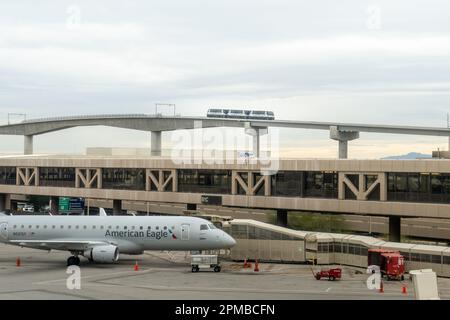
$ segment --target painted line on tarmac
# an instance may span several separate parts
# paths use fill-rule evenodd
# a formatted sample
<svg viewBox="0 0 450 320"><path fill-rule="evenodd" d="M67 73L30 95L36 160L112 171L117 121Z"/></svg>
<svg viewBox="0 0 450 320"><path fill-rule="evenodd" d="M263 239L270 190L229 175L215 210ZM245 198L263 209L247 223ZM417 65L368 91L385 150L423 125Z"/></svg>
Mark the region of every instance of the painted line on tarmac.
<svg viewBox="0 0 450 320"><path fill-rule="evenodd" d="M130 275L135 276L150 273L151 271L155 271L155 269L146 269L148 270L143 270L138 272L132 271L126 271L111 273L103 274L99 274L87 276L82 276L81 280L86 279L99 278L115 276L122 275ZM68 278L63 278L65 279L58 279L43 281L37 282L33 282L32 285L44 285L52 283L62 282L66 282Z"/></svg>

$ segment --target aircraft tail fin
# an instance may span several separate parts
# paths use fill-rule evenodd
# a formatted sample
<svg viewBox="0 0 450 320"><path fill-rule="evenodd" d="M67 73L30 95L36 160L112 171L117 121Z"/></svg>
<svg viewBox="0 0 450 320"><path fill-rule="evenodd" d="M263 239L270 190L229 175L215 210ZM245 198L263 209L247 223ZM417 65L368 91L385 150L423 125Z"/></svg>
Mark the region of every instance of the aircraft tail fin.
<svg viewBox="0 0 450 320"><path fill-rule="evenodd" d="M104 208L100 207L99 210L99 216L107 216L107 214Z"/></svg>

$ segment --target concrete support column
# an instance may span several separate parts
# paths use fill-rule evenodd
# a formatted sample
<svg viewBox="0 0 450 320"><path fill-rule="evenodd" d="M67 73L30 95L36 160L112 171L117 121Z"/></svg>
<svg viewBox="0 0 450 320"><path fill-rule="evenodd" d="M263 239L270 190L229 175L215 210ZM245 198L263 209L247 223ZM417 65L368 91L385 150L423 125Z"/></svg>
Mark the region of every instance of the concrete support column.
<svg viewBox="0 0 450 320"><path fill-rule="evenodd" d="M161 156L162 152L162 132L160 131L152 131L151 134L151 156Z"/></svg>
<svg viewBox="0 0 450 320"><path fill-rule="evenodd" d="M122 213L122 200L115 200L117 199L113 200L113 215L121 215Z"/></svg>
<svg viewBox="0 0 450 320"><path fill-rule="evenodd" d="M53 196L50 199L50 212L53 214L59 214L59 197Z"/></svg>
<svg viewBox="0 0 450 320"><path fill-rule="evenodd" d="M330 138L339 142L339 159L347 159L348 157L348 141L354 140L359 138L359 132L353 131L345 131L341 130L336 126L331 126L330 129Z"/></svg>
<svg viewBox="0 0 450 320"><path fill-rule="evenodd" d="M253 136L252 143L252 150L255 157L259 158L260 156L260 137L259 130L255 130L257 131L257 134Z"/></svg>
<svg viewBox="0 0 450 320"><path fill-rule="evenodd" d="M246 122L245 125L245 133L252 136L252 149L254 156L258 158L261 156L261 152L260 139L261 135L265 135L268 134L268 128L266 127L252 127L250 122Z"/></svg>
<svg viewBox="0 0 450 320"><path fill-rule="evenodd" d="M401 217L395 216L390 216L389 219L389 241L392 242L401 242Z"/></svg>
<svg viewBox="0 0 450 320"><path fill-rule="evenodd" d="M5 212L7 208L5 207L7 207L6 203L7 201L7 195L5 194L0 194L0 212Z"/></svg>
<svg viewBox="0 0 450 320"><path fill-rule="evenodd" d="M277 224L278 226L287 227L288 225L288 214L287 210L277 210Z"/></svg>
<svg viewBox="0 0 450 320"><path fill-rule="evenodd" d="M347 159L348 157L348 141L346 140L339 140L338 142L339 144L338 149L339 147L338 155L339 159Z"/></svg>
<svg viewBox="0 0 450 320"><path fill-rule="evenodd" d="M24 155L32 155L33 153L33 135L25 135L24 138Z"/></svg>

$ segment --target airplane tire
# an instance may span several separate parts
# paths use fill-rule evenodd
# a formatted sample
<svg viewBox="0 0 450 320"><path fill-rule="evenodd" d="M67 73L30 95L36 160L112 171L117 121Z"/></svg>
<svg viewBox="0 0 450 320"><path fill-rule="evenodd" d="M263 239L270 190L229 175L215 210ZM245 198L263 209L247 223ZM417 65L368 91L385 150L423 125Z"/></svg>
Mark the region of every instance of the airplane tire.
<svg viewBox="0 0 450 320"><path fill-rule="evenodd" d="M77 265L77 267L80 263L80 258L73 256L72 256L67 259L67 266Z"/></svg>

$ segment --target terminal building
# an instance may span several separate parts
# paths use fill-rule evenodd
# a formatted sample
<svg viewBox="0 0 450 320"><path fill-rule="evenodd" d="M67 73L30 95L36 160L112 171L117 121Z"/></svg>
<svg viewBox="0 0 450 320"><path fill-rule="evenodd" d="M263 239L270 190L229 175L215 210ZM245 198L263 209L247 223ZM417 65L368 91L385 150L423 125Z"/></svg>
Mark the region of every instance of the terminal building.
<svg viewBox="0 0 450 320"><path fill-rule="evenodd" d="M441 159L417 160L305 160L277 159L277 169L268 168L256 158L249 162L237 161L230 164L205 164L209 161L198 164L157 157L79 156L48 156L30 155L0 157L0 209L14 209L11 195L40 195L53 197L53 212L57 211L57 198L62 197L78 197L113 201L113 212L119 215L122 211L122 201L136 201L158 203L173 203L186 205L186 209L195 210L197 205L213 205L238 208L272 209L277 211L277 223L286 227L288 211L324 212L389 217L389 235L391 241L400 241L400 218L450 218L450 160Z"/></svg>

